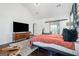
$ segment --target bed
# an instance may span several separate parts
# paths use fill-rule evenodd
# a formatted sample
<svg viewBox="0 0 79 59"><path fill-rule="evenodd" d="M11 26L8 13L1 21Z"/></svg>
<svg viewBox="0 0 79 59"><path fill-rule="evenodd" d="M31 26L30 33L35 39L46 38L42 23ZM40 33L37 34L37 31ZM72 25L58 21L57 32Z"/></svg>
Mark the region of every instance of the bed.
<svg viewBox="0 0 79 59"><path fill-rule="evenodd" d="M52 36L48 38L48 35L39 35L37 36L32 38L32 41L33 45L40 47L49 51L50 54L48 55L51 55L51 51L62 54L69 56L67 55L71 56L69 55L74 55L79 56L79 38L76 43L75 41L73 46L73 42L69 43L71 42L66 42L65 44L61 44L61 42L58 43L57 40L63 41L62 40L64 39L60 39L63 37L60 35L52 35ZM54 41L53 39L52 42L47 40L52 40L50 39L55 38L56 42L54 44L53 40ZM50 36L50 35L49 34L49 36ZM44 43L44 41L45 41L45 42ZM49 42L51 43L48 43ZM66 43L67 43L68 44L66 44ZM69 45L70 45L70 46L69 47ZM67 46L68 46L68 47L67 48Z"/></svg>

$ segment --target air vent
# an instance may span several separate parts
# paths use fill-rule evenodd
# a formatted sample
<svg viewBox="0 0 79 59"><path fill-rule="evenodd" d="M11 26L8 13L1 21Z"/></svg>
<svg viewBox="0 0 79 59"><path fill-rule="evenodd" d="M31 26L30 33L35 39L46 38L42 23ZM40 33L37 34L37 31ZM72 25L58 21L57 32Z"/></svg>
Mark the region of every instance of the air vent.
<svg viewBox="0 0 79 59"><path fill-rule="evenodd" d="M61 4L57 4L56 7L61 7Z"/></svg>

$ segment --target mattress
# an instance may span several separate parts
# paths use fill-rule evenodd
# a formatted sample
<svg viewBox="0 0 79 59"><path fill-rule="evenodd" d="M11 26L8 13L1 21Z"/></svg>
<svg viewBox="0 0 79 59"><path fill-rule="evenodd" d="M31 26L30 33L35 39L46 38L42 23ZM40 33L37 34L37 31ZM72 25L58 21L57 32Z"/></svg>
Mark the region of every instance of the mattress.
<svg viewBox="0 0 79 59"><path fill-rule="evenodd" d="M74 55L75 55L79 56L79 42L75 42L75 50L72 50L62 46L58 45L51 43L53 44L50 44L42 42L33 42L33 45L35 45L40 47L47 48L47 49L52 48L52 51L54 49L67 53Z"/></svg>

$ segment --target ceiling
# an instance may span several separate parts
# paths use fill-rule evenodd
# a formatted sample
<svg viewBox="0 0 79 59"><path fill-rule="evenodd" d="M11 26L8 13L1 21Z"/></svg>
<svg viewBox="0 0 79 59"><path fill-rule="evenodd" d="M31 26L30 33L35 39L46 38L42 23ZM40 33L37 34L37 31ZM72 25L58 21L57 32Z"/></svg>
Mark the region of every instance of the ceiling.
<svg viewBox="0 0 79 59"><path fill-rule="evenodd" d="M40 19L53 17L64 16L68 17L70 13L72 5L71 3L22 3L23 6L29 10L32 15L35 19Z"/></svg>

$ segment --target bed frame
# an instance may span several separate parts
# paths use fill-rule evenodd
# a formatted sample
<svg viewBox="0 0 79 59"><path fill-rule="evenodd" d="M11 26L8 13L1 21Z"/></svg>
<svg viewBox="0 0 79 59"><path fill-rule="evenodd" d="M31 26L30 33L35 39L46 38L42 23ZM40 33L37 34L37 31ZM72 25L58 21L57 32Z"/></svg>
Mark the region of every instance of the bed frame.
<svg viewBox="0 0 79 59"><path fill-rule="evenodd" d="M47 47L43 47L36 45L32 44L35 46L39 47L38 50L41 48L47 50L48 52L48 56L53 56L51 55L55 56L57 52L58 53L63 55L61 56L75 56L75 55L68 53L58 50L54 48Z"/></svg>

